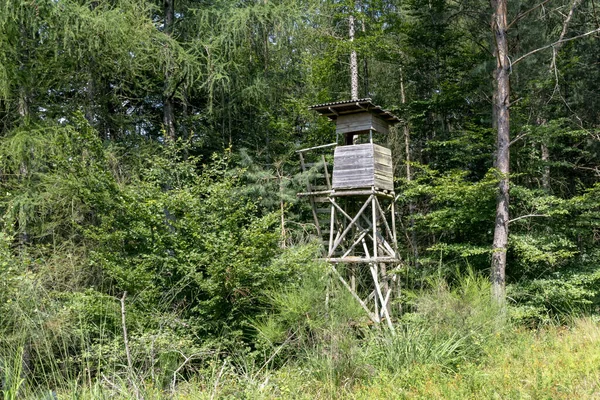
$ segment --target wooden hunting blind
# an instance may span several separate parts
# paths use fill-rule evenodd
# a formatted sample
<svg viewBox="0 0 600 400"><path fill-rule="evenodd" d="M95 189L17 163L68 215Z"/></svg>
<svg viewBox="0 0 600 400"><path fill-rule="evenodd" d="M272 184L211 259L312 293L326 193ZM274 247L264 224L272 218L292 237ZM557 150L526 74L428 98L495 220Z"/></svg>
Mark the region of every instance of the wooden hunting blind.
<svg viewBox="0 0 600 400"><path fill-rule="evenodd" d="M311 106L310 109L315 111L331 120L336 122L336 133L347 135L368 134L372 131L387 134L389 130L389 126L401 122L394 114L375 105L368 99L363 99L328 103Z"/></svg>
<svg viewBox="0 0 600 400"><path fill-rule="evenodd" d="M328 244L325 259L332 265L332 269L344 285L365 310L374 322L386 321L389 327L393 330L390 314L390 303L396 277L395 271L399 264L396 235L395 216L395 200L392 157L391 150L373 142L373 133L387 134L391 126L400 121L395 115L373 104L370 98L314 105L311 109L335 122L337 136L344 137L344 145L334 143L298 150L302 169L308 176L317 177L321 182L307 182L307 191L297 195L309 198L317 234ZM333 167L331 173L323 151L334 147ZM323 204L328 204L329 208L323 208ZM329 215L328 221L322 218ZM359 144L361 136L364 140Z"/></svg>
<svg viewBox="0 0 600 400"><path fill-rule="evenodd" d="M332 190L357 189L368 189L375 188L376 190L393 191L393 177L391 151L385 147L370 143L346 146L340 146L335 149L334 156L334 163L332 185Z"/></svg>
<svg viewBox="0 0 600 400"><path fill-rule="evenodd" d="M400 121L395 115L373 104L370 99L363 99L350 101L330 103L313 106L310 108L336 122L336 133L344 136L346 145L336 147L334 155L332 190L347 189L374 189L393 192L393 175L391 151L384 147L373 143L373 133L379 133L388 134L390 126ZM369 143L354 145L355 136L369 134Z"/></svg>

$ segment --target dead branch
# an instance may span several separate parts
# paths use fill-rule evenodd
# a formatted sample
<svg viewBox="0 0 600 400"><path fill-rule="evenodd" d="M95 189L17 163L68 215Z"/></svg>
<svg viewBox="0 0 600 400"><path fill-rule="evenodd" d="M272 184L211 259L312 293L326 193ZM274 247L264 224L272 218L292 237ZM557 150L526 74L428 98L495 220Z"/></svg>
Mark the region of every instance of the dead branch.
<svg viewBox="0 0 600 400"><path fill-rule="evenodd" d="M173 395L175 393L177 377L178 373L192 360L208 353L205 352L192 354L188 357L183 353L181 351L177 350L177 352L185 359L173 373L173 376L171 386L172 391Z"/></svg>
<svg viewBox="0 0 600 400"><path fill-rule="evenodd" d="M549 2L551 0L545 0L541 3L540 3L526 11L516 16L514 20L508 24L507 29L511 29L509 28L514 24L533 11Z"/></svg>
<svg viewBox="0 0 600 400"><path fill-rule="evenodd" d="M552 61L550 67L551 70L555 69L555 75L557 75L556 66L556 57L558 52L564 43L565 42L561 42L564 38L568 29L568 27L573 16L575 8L580 4L582 0L573 0L570 8L569 13L565 19L563 25L559 38L559 43L553 47L553 56ZM558 77L556 77L557 82L558 84Z"/></svg>
<svg viewBox="0 0 600 400"><path fill-rule="evenodd" d="M509 220L508 222L509 224L518 220L526 218L535 217L549 217L549 215L541 214L527 214L529 215L525 215Z"/></svg>
<svg viewBox="0 0 600 400"><path fill-rule="evenodd" d="M580 35L579 35L565 39L563 39L547 45L531 51L521 56L512 62L513 67L515 65L524 59L538 52L555 46L560 44L581 38L600 32L600 28L598 28L593 30Z"/></svg>

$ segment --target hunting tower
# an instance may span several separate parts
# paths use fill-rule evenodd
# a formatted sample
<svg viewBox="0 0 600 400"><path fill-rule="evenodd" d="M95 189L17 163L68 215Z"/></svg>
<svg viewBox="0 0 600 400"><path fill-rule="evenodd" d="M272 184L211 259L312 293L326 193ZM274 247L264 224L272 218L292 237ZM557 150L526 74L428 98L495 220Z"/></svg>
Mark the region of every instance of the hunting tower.
<svg viewBox="0 0 600 400"><path fill-rule="evenodd" d="M298 194L309 198L317 231L326 244L325 260L331 263L334 272L376 324L384 320L393 331L390 313L390 301L394 292L395 270L399 266L395 221L395 198L391 150L373 142L374 134L388 134L390 126L400 121L395 115L373 104L371 98L315 105L311 109L335 122L337 137L343 136L343 145L335 143L299 150L302 170L310 177L306 192ZM319 151L334 148L333 166L331 173L324 153L314 162L307 162ZM319 215L326 215L329 220L325 222ZM321 206L328 205L328 209Z"/></svg>

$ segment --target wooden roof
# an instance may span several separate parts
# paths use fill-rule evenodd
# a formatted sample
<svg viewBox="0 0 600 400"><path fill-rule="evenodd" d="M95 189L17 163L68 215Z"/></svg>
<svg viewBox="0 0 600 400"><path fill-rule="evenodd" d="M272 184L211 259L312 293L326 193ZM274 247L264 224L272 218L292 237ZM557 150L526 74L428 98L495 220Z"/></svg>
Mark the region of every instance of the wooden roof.
<svg viewBox="0 0 600 400"><path fill-rule="evenodd" d="M392 125L400 122L400 119L389 111L383 109L379 106L372 103L370 98L326 103L312 106L309 108L327 117L331 120L336 120L338 116L365 112L369 112L376 115L387 122Z"/></svg>

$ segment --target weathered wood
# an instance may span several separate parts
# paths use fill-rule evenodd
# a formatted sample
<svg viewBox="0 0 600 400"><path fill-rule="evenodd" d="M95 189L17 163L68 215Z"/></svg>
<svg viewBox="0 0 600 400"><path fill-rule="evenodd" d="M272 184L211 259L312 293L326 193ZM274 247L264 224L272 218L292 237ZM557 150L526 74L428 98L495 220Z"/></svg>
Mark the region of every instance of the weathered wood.
<svg viewBox="0 0 600 400"><path fill-rule="evenodd" d="M365 210L368 206L372 196L370 196L353 219L350 222L346 228L342 233L336 240L333 245L333 249L337 248L337 247L346 235L355 224ZM330 249L330 253L328 256L332 255L331 254L331 250Z"/></svg>
<svg viewBox="0 0 600 400"><path fill-rule="evenodd" d="M377 293L381 303L381 308L384 315L389 328L392 333L396 333L395 332L390 316L388 312L388 308L379 283L378 276L376 269L376 264L371 264L370 268Z"/></svg>
<svg viewBox="0 0 600 400"><path fill-rule="evenodd" d="M390 256L395 257L396 257L396 253L385 239L381 234L381 233L377 232L377 235L381 242L380 247L381 248L385 249L385 250ZM368 229L373 228L373 225L371 221L363 215L362 217L366 224Z"/></svg>
<svg viewBox="0 0 600 400"><path fill-rule="evenodd" d="M326 261L331 262L334 273L375 323L381 323L385 319L393 334L394 329L390 313L390 304L393 290L389 288L389 277L385 271L398 263L394 215L390 226L387 215L379 199L389 198L394 202L394 174L390 149L374 144L371 135L369 143L355 144L356 135L375 132L388 133L390 126L399 120L378 109L372 111L370 103L361 100L351 102L335 103L316 106L318 111L336 122L336 133L346 138L346 146L335 146L333 169L329 170L325 157L319 153L316 159L320 162L304 165L305 171L310 166L311 205L316 203L318 197L316 183L325 184L327 189L331 189L328 199L331 203L329 219L329 231L321 230L329 237ZM320 205L314 211L322 221L327 210ZM347 264L343 271L335 268L336 264ZM354 200L346 203L338 198L349 198ZM368 288L365 282L360 282L360 278L368 278ZM365 271L362 267L368 267L372 273ZM364 298L365 293L371 293L368 298Z"/></svg>
<svg viewBox="0 0 600 400"><path fill-rule="evenodd" d="M376 144L368 143L359 145L347 146L340 146L335 149L332 187L335 189L354 189L371 187L375 186L387 190L393 191L393 172L391 154L390 150Z"/></svg>
<svg viewBox="0 0 600 400"><path fill-rule="evenodd" d="M375 218L375 224L372 223L363 212L360 216L366 223L368 227L364 228L362 227L358 220L353 222L353 218L338 205L332 197L330 200L333 207L334 207L349 221L349 225L354 225L360 233L359 239L355 239L355 242L351 245L350 250L354 248L359 241L362 241L365 252L367 258L371 258L368 248L364 239L366 237L372 241L374 247L376 247L388 256L397 260L396 250L388 242L382 234L376 230L376 224L378 220L385 217L380 207L381 214ZM336 236L335 246L332 243L333 249L330 245L330 252L337 249L339 244ZM369 229L375 232L375 236L369 233ZM367 233L366 235L362 235L363 231ZM348 256L347 252L342 258ZM372 237L378 238L375 241ZM377 200L375 196L372 197ZM339 242L341 243L341 238Z"/></svg>
<svg viewBox="0 0 600 400"><path fill-rule="evenodd" d="M335 202L332 201L332 203L330 211L331 212L330 217L330 230L329 237L328 254L332 253L333 251L334 236L333 235L336 220L335 219L335 210L334 206Z"/></svg>
<svg viewBox="0 0 600 400"><path fill-rule="evenodd" d="M324 168L325 176L327 187L330 191L332 189L331 182L328 170L328 165L325 159L325 155L321 155Z"/></svg>
<svg viewBox="0 0 600 400"><path fill-rule="evenodd" d="M390 228L386 218L385 219L385 214L377 198L375 198L376 204L382 218L381 219L383 220L386 231L389 236L388 236L391 240L393 237L393 235Z"/></svg>
<svg viewBox="0 0 600 400"><path fill-rule="evenodd" d="M372 123L372 129L373 131L386 134L389 133L389 124L380 118L376 116L373 116Z"/></svg>
<svg viewBox="0 0 600 400"><path fill-rule="evenodd" d="M332 264L332 269L344 286L349 290L352 295L359 303L373 322L378 323L380 322L380 319L376 313L372 313L366 305L364 301L360 298L352 288L345 280Z"/></svg>
<svg viewBox="0 0 600 400"><path fill-rule="evenodd" d="M344 258L338 257L327 257L322 260L332 263L357 263L361 264L370 263L388 263L397 264L399 260L394 257L377 257L379 258L367 257L349 256Z"/></svg>
<svg viewBox="0 0 600 400"><path fill-rule="evenodd" d="M376 206L377 200L375 196L371 196L372 214L372 227L373 249L373 254L374 258L377 258L378 254L377 237L377 208Z"/></svg>
<svg viewBox="0 0 600 400"><path fill-rule="evenodd" d="M298 197L317 196L321 195L330 194L331 192L330 190L327 190L323 191L305 192L296 193Z"/></svg>
<svg viewBox="0 0 600 400"><path fill-rule="evenodd" d="M392 289L387 289L387 292L385 298L385 304L388 305ZM384 316L383 313L383 309L380 314L380 318ZM388 308L388 314L390 310Z"/></svg>
<svg viewBox="0 0 600 400"><path fill-rule="evenodd" d="M389 133L389 123L375 115L365 110L366 111L356 113L338 116L336 120L336 133L340 134L353 133L359 134L363 133L367 133L372 130L373 131L386 134Z"/></svg>
<svg viewBox="0 0 600 400"><path fill-rule="evenodd" d="M337 197L354 196L367 196L371 194L375 194L379 197L385 197L391 199L395 198L393 192L389 193L386 193L375 188L376 189L362 190L343 190L335 191L335 190L331 192L331 196Z"/></svg>
<svg viewBox="0 0 600 400"><path fill-rule="evenodd" d="M362 243L362 242L364 238L367 234L367 231L363 231L359 236L352 244L348 249L342 256L342 257L346 257L350 255L351 251L355 248L357 244Z"/></svg>
<svg viewBox="0 0 600 400"><path fill-rule="evenodd" d="M313 196L309 196L309 201L310 201L313 218L317 232L318 236L322 238L321 228L320 230L320 225ZM305 162L304 158L303 153L299 153L302 171L305 172L306 170ZM307 183L307 190L309 193L313 191L312 190L310 183Z"/></svg>
<svg viewBox="0 0 600 400"><path fill-rule="evenodd" d="M396 228L395 215L395 201L391 201L391 220L392 224L393 242L394 251L396 252L398 251L397 238Z"/></svg>

